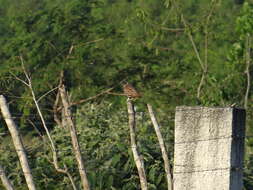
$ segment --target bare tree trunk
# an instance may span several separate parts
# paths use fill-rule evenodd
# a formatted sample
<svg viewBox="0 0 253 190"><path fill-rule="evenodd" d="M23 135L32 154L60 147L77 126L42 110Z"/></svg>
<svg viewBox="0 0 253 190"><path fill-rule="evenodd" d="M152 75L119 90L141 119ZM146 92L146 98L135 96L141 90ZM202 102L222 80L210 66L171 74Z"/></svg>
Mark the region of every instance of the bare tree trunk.
<svg viewBox="0 0 253 190"><path fill-rule="evenodd" d="M146 176L144 167L144 163L139 154L137 148L136 136L135 129L136 122L135 121L135 115L134 106L129 98L127 101L128 115L129 119L130 137L131 143L131 147L133 154L134 159L138 172L140 180L141 188L143 190L147 190L148 188Z"/></svg>
<svg viewBox="0 0 253 190"><path fill-rule="evenodd" d="M11 115L8 108L5 97L2 95L0 95L0 105L1 111L6 123L12 137L13 142L20 161L23 172L28 186L29 190L34 190L36 189L35 186L33 179L33 178L28 162L24 147L18 131L16 125L12 119Z"/></svg>
<svg viewBox="0 0 253 190"><path fill-rule="evenodd" d="M160 129L159 125L157 121L154 113L153 110L152 106L149 104L147 104L148 109L150 116L151 119L157 136L159 143L162 154L163 160L164 160L164 164L166 175L168 187L168 190L173 190L173 185L172 172L170 166L168 155L166 150L164 142Z"/></svg>
<svg viewBox="0 0 253 190"><path fill-rule="evenodd" d="M79 172L80 174L83 187L84 190L90 190L89 184L86 172L84 166L84 161L83 161L81 153L77 135L76 128L72 119L71 116L70 106L64 84L59 89L66 117L68 126L69 126L72 142L74 152L78 165Z"/></svg>
<svg viewBox="0 0 253 190"><path fill-rule="evenodd" d="M7 190L14 190L14 189L10 181L7 177L5 173L4 169L0 164L0 177L3 185L6 189Z"/></svg>

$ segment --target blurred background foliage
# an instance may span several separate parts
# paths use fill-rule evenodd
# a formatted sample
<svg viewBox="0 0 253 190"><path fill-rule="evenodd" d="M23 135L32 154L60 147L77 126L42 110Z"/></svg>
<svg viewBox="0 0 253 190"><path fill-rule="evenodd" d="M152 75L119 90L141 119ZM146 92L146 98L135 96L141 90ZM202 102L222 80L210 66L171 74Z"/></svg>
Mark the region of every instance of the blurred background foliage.
<svg viewBox="0 0 253 190"><path fill-rule="evenodd" d="M32 79L33 87L38 98L58 85L60 72L64 71L65 83L73 102L93 96L111 87L115 87L113 92L122 93L120 81L124 80L133 84L144 96L136 102L138 114L138 132L146 165L150 189L166 189L166 186L160 154L154 133L147 116L146 103L151 103L156 109L169 153L173 156L173 120L175 107L179 105L229 106L235 104L240 107L244 107L247 88L246 59L248 49L252 50L252 40L249 44L250 48L246 46L246 39L252 39L253 19L253 8L251 0L233 0L229 1L213 0L164 0L160 1L148 0L68 0L43 1L33 0L0 0L0 93L8 99L10 108L19 126L31 157L31 162L37 184L43 189L66 189L70 183L66 177L56 173L48 159L51 159L49 149L39 138L35 129L30 123L34 123L40 132L44 133L28 88L14 77L25 78L21 65L20 55L24 60L25 67ZM93 189L138 189L138 176L131 155L129 143L126 113L125 97L106 94L86 104L78 105L73 107L82 147L87 164L88 175ZM68 133L54 123L52 111L57 91L53 91L39 102L62 156L61 162L68 165L77 183L79 179L71 152ZM15 152L9 151L11 144L5 125L1 120L0 134L1 164L5 166L10 178L18 189L25 189L25 184ZM245 172L245 189L249 190L253 188L253 164L253 139L249 137L246 141ZM247 114L247 135L253 135L253 123L252 88L248 94Z"/></svg>

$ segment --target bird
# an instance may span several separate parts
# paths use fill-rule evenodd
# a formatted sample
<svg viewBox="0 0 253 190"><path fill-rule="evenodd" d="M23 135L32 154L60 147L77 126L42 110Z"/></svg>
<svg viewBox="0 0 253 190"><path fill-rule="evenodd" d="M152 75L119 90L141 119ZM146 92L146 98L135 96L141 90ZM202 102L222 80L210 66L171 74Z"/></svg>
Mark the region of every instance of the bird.
<svg viewBox="0 0 253 190"><path fill-rule="evenodd" d="M141 95L131 84L127 83L123 85L123 89L124 93L127 97L131 99L140 98L141 96Z"/></svg>

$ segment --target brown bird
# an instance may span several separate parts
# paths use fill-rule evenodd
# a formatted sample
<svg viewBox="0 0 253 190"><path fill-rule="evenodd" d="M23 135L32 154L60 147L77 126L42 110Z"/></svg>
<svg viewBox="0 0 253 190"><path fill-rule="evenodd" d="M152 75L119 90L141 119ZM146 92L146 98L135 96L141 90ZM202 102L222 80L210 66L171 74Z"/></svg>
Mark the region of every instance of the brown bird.
<svg viewBox="0 0 253 190"><path fill-rule="evenodd" d="M137 91L131 84L127 83L123 85L123 90L125 95L129 97L127 98L140 98L141 96L142 95L138 92Z"/></svg>

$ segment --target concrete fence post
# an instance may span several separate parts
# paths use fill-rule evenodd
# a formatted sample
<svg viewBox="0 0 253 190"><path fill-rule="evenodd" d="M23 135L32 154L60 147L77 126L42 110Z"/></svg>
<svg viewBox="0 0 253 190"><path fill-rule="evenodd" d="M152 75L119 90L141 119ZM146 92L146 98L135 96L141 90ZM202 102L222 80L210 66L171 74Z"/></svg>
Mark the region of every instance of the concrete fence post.
<svg viewBox="0 0 253 190"><path fill-rule="evenodd" d="M194 107L187 107L181 106L176 108L175 125L175 145L174 168L174 190L242 190L243 186L242 175L244 148L245 126L245 110L230 107L222 108Z"/></svg>

